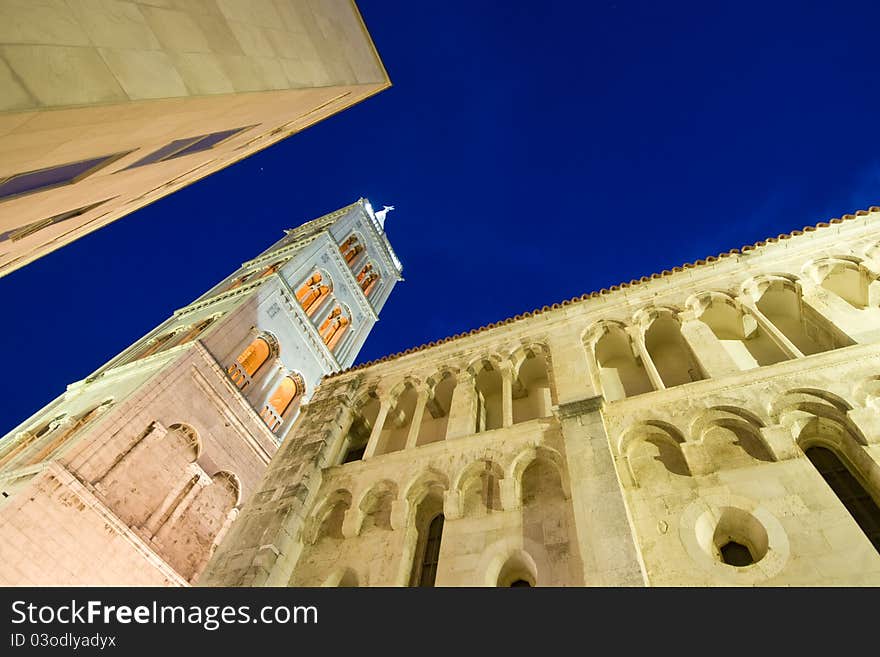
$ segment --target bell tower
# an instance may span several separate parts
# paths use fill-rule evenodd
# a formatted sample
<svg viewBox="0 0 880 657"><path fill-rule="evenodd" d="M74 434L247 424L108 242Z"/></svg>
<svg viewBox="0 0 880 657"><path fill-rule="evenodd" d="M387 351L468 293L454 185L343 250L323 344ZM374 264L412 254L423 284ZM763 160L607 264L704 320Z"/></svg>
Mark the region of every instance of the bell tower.
<svg viewBox="0 0 880 657"><path fill-rule="evenodd" d="M15 541L0 543L0 585L104 584L185 585L194 583L260 478L323 375L351 366L403 270L384 231L385 209L376 213L365 198L355 203L286 231L284 237L165 321L85 379L69 385L65 392L0 440L0 522L18 530L3 532Z"/></svg>

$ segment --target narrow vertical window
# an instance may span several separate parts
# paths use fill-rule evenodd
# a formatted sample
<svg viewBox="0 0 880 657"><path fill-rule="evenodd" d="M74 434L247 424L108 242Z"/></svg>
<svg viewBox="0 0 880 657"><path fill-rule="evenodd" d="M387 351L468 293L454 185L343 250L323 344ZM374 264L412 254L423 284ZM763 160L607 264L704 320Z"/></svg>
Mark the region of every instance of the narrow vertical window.
<svg viewBox="0 0 880 657"><path fill-rule="evenodd" d="M343 257L350 267L353 267L358 255L364 251L364 248L357 236L351 234L343 243L340 247L340 251Z"/></svg>
<svg viewBox="0 0 880 657"><path fill-rule="evenodd" d="M873 499L834 452L824 447L815 446L807 449L805 454L828 484L850 514L869 539L876 549L880 552L880 509Z"/></svg>
<svg viewBox="0 0 880 657"><path fill-rule="evenodd" d="M301 306L308 316L312 316L329 296L331 289L330 282L320 272L316 272L304 282L296 292L297 298Z"/></svg>
<svg viewBox="0 0 880 657"><path fill-rule="evenodd" d="M428 528L428 533L423 555L421 562L421 568L419 582L419 586L424 587L433 587L435 583L444 521L444 517L441 513L433 518Z"/></svg>

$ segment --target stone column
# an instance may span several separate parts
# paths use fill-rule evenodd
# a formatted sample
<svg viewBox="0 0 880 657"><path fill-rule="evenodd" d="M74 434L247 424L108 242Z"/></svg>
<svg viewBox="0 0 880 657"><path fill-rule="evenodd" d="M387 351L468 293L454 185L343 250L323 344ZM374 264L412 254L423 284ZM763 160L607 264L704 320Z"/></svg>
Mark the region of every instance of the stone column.
<svg viewBox="0 0 880 657"><path fill-rule="evenodd" d="M682 313L681 334L690 347L693 354L706 374L711 378L720 377L741 371L714 333L705 323L693 317Z"/></svg>
<svg viewBox="0 0 880 657"><path fill-rule="evenodd" d="M107 470L100 476L92 483L97 487L119 466L143 452L162 439L168 433L166 428L154 422L148 428L140 438L125 451L118 455Z"/></svg>
<svg viewBox="0 0 880 657"><path fill-rule="evenodd" d="M259 380L253 382L250 387L243 390L243 394L251 401L254 408L259 412L266 404L280 382L287 373L280 359L276 357L270 364L264 364L265 371L264 375L259 369L255 376Z"/></svg>
<svg viewBox="0 0 880 657"><path fill-rule="evenodd" d="M476 395L474 378L469 372L461 372L458 376L457 384L453 391L448 419L446 440L472 435L476 432Z"/></svg>
<svg viewBox="0 0 880 657"><path fill-rule="evenodd" d="M207 486L213 483L212 479L209 477L199 468L199 472L194 477L195 480L192 486L186 493L167 518L157 530L152 538L160 543L163 539L173 527L175 523L186 511L201 491Z"/></svg>
<svg viewBox="0 0 880 657"><path fill-rule="evenodd" d="M365 449L363 459L365 460L373 457L377 449L380 438L387 416L391 409L391 404L389 400L383 399L380 404L380 408Z"/></svg>
<svg viewBox="0 0 880 657"><path fill-rule="evenodd" d="M416 446L422 421L426 407L427 400L429 395L427 390L424 389L419 392L411 421L409 430L405 445L405 449L410 449Z"/></svg>
<svg viewBox="0 0 880 657"><path fill-rule="evenodd" d="M656 390L664 390L666 387L648 352L644 338L644 332L636 328L629 329L632 341L642 362L649 379Z"/></svg>
<svg viewBox="0 0 880 657"><path fill-rule="evenodd" d="M806 279L802 286L802 302L808 305L834 327L857 342L868 342L872 340L858 340L857 336L866 330L865 321L858 316L859 311L837 295Z"/></svg>
<svg viewBox="0 0 880 657"><path fill-rule="evenodd" d="M512 426L513 422L512 391L514 374L511 366L508 365L501 368L502 386L502 426L506 428Z"/></svg>
<svg viewBox="0 0 880 657"><path fill-rule="evenodd" d="M171 489L162 502L151 515L142 525L143 532L150 538L154 536L163 523L166 516L170 514L175 507L178 506L198 480L200 475L197 471L201 469L194 464L189 464L183 476L176 486Z"/></svg>
<svg viewBox="0 0 880 657"><path fill-rule="evenodd" d="M743 295L737 298L741 305L750 312L758 324L768 335L775 344L790 358L796 358L805 356L804 355L757 307L749 296Z"/></svg>

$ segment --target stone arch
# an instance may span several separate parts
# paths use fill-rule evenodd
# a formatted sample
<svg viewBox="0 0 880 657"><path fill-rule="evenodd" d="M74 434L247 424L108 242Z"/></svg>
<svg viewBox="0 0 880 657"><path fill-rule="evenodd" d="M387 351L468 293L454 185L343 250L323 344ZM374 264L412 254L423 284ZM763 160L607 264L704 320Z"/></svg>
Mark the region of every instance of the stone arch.
<svg viewBox="0 0 880 657"><path fill-rule="evenodd" d="M193 461L197 460L202 456L203 450L203 443L197 431L191 425L184 423L174 423L167 428L169 432L175 431L180 433L186 440L194 453Z"/></svg>
<svg viewBox="0 0 880 657"><path fill-rule="evenodd" d="M558 473L563 493L566 499L570 498L570 483L567 476L567 470L564 459L558 451L546 446L539 445L525 448L514 457L507 468L505 476L514 482L515 499L522 501L522 477L526 469L534 462L540 459L552 464Z"/></svg>
<svg viewBox="0 0 880 657"><path fill-rule="evenodd" d="M262 331L246 346L236 359L227 369L227 373L234 384L240 389L247 387L257 376L268 362L280 354L280 346L276 337L271 332Z"/></svg>
<svg viewBox="0 0 880 657"><path fill-rule="evenodd" d="M502 510L501 489L500 483L504 476L504 471L498 463L489 458L485 458L470 463L459 472L454 481L453 488L458 493L463 514L468 515L485 511L497 511Z"/></svg>
<svg viewBox="0 0 880 657"><path fill-rule="evenodd" d="M346 488L339 488L328 494L315 506L315 510L304 525L303 537L306 544L313 544L324 538L343 539L342 529L345 515L352 503L352 494Z"/></svg>
<svg viewBox="0 0 880 657"><path fill-rule="evenodd" d="M361 460L363 456L380 411L381 404L377 394L377 388L373 384L353 402L353 409L354 417L342 445L340 464Z"/></svg>
<svg viewBox="0 0 880 657"><path fill-rule="evenodd" d="M584 333L583 341L588 352L588 361L592 365L593 383L596 391L601 393L607 401L614 401L655 390L640 356L624 323L610 320L600 320L589 327Z"/></svg>
<svg viewBox="0 0 880 657"><path fill-rule="evenodd" d="M329 312L321 316L316 315L314 321L318 328L319 335L329 351L335 354L342 346L344 336L349 335L353 316L348 306L335 298Z"/></svg>
<svg viewBox="0 0 880 657"><path fill-rule="evenodd" d="M636 312L633 319L642 329L646 352L665 387L667 388L708 378L699 361L681 331L681 323L676 308L662 306L653 306Z"/></svg>
<svg viewBox="0 0 880 657"><path fill-rule="evenodd" d="M295 295L300 306L308 317L312 317L325 303L330 297L334 289L332 278L324 269L317 268L297 287Z"/></svg>
<svg viewBox="0 0 880 657"><path fill-rule="evenodd" d="M344 241L340 244L339 249L342 256L349 268L354 269L361 259L366 250L366 243L362 234L358 231L351 231Z"/></svg>
<svg viewBox="0 0 880 657"><path fill-rule="evenodd" d="M295 415L306 392L304 378L298 371L288 371L269 396L259 414L272 432L277 432L284 422Z"/></svg>
<svg viewBox="0 0 880 657"><path fill-rule="evenodd" d="M196 464L202 453L202 443L195 429L188 424L176 423L164 431L155 424L151 425L132 442L122 445L115 464L95 484L105 503L118 517L131 526L144 526L154 513L161 508L169 495L174 497L176 492L190 485L195 474L202 471Z"/></svg>
<svg viewBox="0 0 880 657"><path fill-rule="evenodd" d="M707 326L737 367L742 370L769 365L788 359L788 355L781 349L755 318L740 302L727 292L715 291L707 291L690 297L686 304L696 319Z"/></svg>
<svg viewBox="0 0 880 657"><path fill-rule="evenodd" d="M745 409L728 406L711 407L698 415L691 425L691 436L698 436L697 440L702 444L717 468L726 468L753 464L754 460L769 462L777 460L772 449L761 433L764 424L756 415Z"/></svg>
<svg viewBox="0 0 880 657"><path fill-rule="evenodd" d="M742 284L743 294L751 298L759 312L792 344L804 355L811 355L855 343L804 300L801 286L797 277L789 274L763 274L748 280Z"/></svg>
<svg viewBox="0 0 880 657"><path fill-rule="evenodd" d="M512 400L513 424L551 415L553 406L557 399L555 387L553 384L552 363L549 349L542 343L530 343L520 347L514 351L510 358L513 373Z"/></svg>
<svg viewBox="0 0 880 657"><path fill-rule="evenodd" d="M236 474L225 470L221 470L212 475L212 479L216 482L221 483L229 489L233 495L234 502L232 507L236 508L240 507L243 497L243 492L241 480Z"/></svg>
<svg viewBox="0 0 880 657"><path fill-rule="evenodd" d="M818 439L804 446L804 454L872 544L875 549L880 552L880 499L877 486L879 468L873 459L862 459L862 465L852 461L848 454L830 444L823 444L822 439ZM859 455L865 454L860 450Z"/></svg>
<svg viewBox="0 0 880 657"><path fill-rule="evenodd" d="M450 488L449 479L447 475L441 471L433 467L428 467L410 480L403 488L404 492L402 498L410 506L417 504L426 493L433 489L441 490L444 492Z"/></svg>
<svg viewBox="0 0 880 657"><path fill-rule="evenodd" d="M445 493L449 488L449 481L445 474L434 468L428 468L416 477L405 487L404 498L406 505L406 521L399 580L402 585L419 586L422 579L423 571L422 559L425 555L430 536L430 529L439 516L442 530L444 514Z"/></svg>
<svg viewBox="0 0 880 657"><path fill-rule="evenodd" d="M659 483L670 484L674 481L671 475L690 477L692 473L690 465L682 448L685 441L680 431L672 425L662 421L650 420L635 424L623 433L618 442L618 453L625 459L627 470L634 484L639 487L649 483Z"/></svg>
<svg viewBox="0 0 880 657"><path fill-rule="evenodd" d="M538 567L533 557L525 549L512 547L505 550L496 550L485 571L486 575L485 585L493 587L511 587L514 582L519 580L527 582L529 586L534 587L538 585Z"/></svg>
<svg viewBox="0 0 880 657"><path fill-rule="evenodd" d="M543 452L530 459L520 461L519 466L525 465L519 479L519 512L521 516L522 546L536 561L540 560L548 564L548 571L544 573L546 584L553 585L567 583L580 584L583 576L571 498L564 485L564 469L552 458L548 458L553 452Z"/></svg>
<svg viewBox="0 0 880 657"><path fill-rule="evenodd" d="M867 506L873 501L874 509L880 508L880 465L853 435L849 427L839 420L814 415L807 418L801 418L794 426L796 442L805 456L827 482L831 484L820 467L815 452L825 450L831 453L849 474L851 483L843 488L861 487ZM880 537L865 526L864 517L859 517L846 498L840 496L838 489L831 488L878 550L880 550ZM877 518L876 513L869 524L876 524Z"/></svg>
<svg viewBox="0 0 880 657"><path fill-rule="evenodd" d="M383 479L371 486L361 497L358 503L358 515L356 531L357 535L374 528L384 530L392 530L392 506L398 495L398 488L396 483L387 479Z"/></svg>
<svg viewBox="0 0 880 657"><path fill-rule="evenodd" d="M422 385L416 378L407 376L390 391L387 399L388 410L379 437L375 452L376 456L403 450L406 444L419 401L420 394L424 394Z"/></svg>
<svg viewBox="0 0 880 657"><path fill-rule="evenodd" d="M33 444L34 448L28 451L27 456L23 461L28 464L35 464L56 457L60 449L70 444L70 439L108 410L115 401L110 397L80 413L73 416L63 414L33 435L30 440L24 440L15 448L15 453L0 459L0 463L6 462Z"/></svg>
<svg viewBox="0 0 880 657"><path fill-rule="evenodd" d="M475 432L479 432L501 428L504 422L503 417L503 401L504 389L502 369L504 365L502 360L496 354L480 356L467 366L466 371L473 376L476 401Z"/></svg>
<svg viewBox="0 0 880 657"><path fill-rule="evenodd" d="M183 577L192 582L197 578L234 518L241 496L240 481L236 475L227 471L218 471L201 488L183 512L175 519L171 519L155 534L154 541L161 546L160 552L165 560L175 568Z"/></svg>
<svg viewBox="0 0 880 657"><path fill-rule="evenodd" d="M440 441L446 438L453 394L458 382L459 370L453 367L447 366L426 379L425 386L427 397L418 432L416 444L418 446Z"/></svg>
<svg viewBox="0 0 880 657"><path fill-rule="evenodd" d="M770 415L783 425L789 427L795 440L812 415L838 425L859 445L867 445L867 440L860 430L848 416L848 412L854 407L842 397L828 391L810 388L797 388L780 395L770 406Z"/></svg>
<svg viewBox="0 0 880 657"><path fill-rule="evenodd" d="M802 270L804 274L817 285L835 295L855 309L860 310L877 305L877 286L872 287L878 279L877 275L868 269L860 258L840 255L824 257L812 260L805 264Z"/></svg>

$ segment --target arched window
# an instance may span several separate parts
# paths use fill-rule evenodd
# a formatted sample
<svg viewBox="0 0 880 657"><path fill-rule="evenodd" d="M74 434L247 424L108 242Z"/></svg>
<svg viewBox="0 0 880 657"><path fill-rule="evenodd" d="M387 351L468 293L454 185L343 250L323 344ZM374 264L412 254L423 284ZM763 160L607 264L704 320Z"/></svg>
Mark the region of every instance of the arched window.
<svg viewBox="0 0 880 657"><path fill-rule="evenodd" d="M363 284L364 280L368 278L372 273L373 267L372 263L368 263L359 272L356 277L359 284Z"/></svg>
<svg viewBox="0 0 880 657"><path fill-rule="evenodd" d="M319 331L323 341L332 352L341 340L344 333L350 324L350 320L342 311L341 307L337 306L331 312L320 326Z"/></svg>
<svg viewBox="0 0 880 657"><path fill-rule="evenodd" d="M256 372L269 358L271 351L269 343L263 337L258 337L243 351L232 365L228 369L228 373L232 381L241 389L247 386Z"/></svg>
<svg viewBox="0 0 880 657"><path fill-rule="evenodd" d="M435 583L441 543L444 520L442 513L435 516L431 521L427 529L427 536L423 548L420 563L420 570L418 586L423 587L433 587Z"/></svg>
<svg viewBox="0 0 880 657"><path fill-rule="evenodd" d="M331 290L330 281L325 279L321 272L316 272L301 285L296 294L298 300L301 306L308 316L312 316L317 311L324 301L329 295Z"/></svg>
<svg viewBox="0 0 880 657"><path fill-rule="evenodd" d="M501 428L503 424L503 382L501 372L487 360L481 363L475 371L476 414L476 423L475 432L479 432Z"/></svg>
<svg viewBox="0 0 880 657"><path fill-rule="evenodd" d="M364 251L364 248L357 236L351 234L343 243L340 247L340 251L348 264L352 266L358 255Z"/></svg>
<svg viewBox="0 0 880 657"><path fill-rule="evenodd" d="M92 408L88 411L81 414L78 418L65 428L57 432L51 438L46 444L41 446L38 452L28 458L29 465L39 463L47 459L71 437L78 431L108 409L113 400L106 400L99 405Z"/></svg>
<svg viewBox="0 0 880 657"><path fill-rule="evenodd" d="M664 315L654 320L645 334L645 346L652 361L665 386L670 387L704 379L704 375L689 346L682 335L677 321L668 315Z"/></svg>
<svg viewBox="0 0 880 657"><path fill-rule="evenodd" d="M278 262L268 267L264 270L260 274L258 278L262 278L270 275L278 271L283 264L282 262Z"/></svg>
<svg viewBox="0 0 880 657"><path fill-rule="evenodd" d="M598 370L598 383L601 387L601 391L607 401L613 401L653 391L653 387L641 360L635 353L630 336L623 327L610 324L602 327L601 337L596 341L593 349Z"/></svg>
<svg viewBox="0 0 880 657"><path fill-rule="evenodd" d="M548 417L553 414L551 410L552 404L546 358L540 351L529 349L520 367L514 382L512 399L513 422L518 423L541 417Z"/></svg>
<svg viewBox="0 0 880 657"><path fill-rule="evenodd" d="M232 290L242 286L242 285L250 280L252 274L247 274L242 276L241 276L234 280L232 284L228 287L226 291Z"/></svg>
<svg viewBox="0 0 880 657"><path fill-rule="evenodd" d="M738 367L743 370L773 364L787 359L787 356L750 314L731 298L719 295L707 295L701 298L704 304L703 308L697 319L708 326L724 349Z"/></svg>
<svg viewBox="0 0 880 657"><path fill-rule="evenodd" d="M880 509L875 501L862 486L856 478L832 450L819 446L813 446L805 450L805 454L843 504L847 510L877 550L880 551Z"/></svg>
<svg viewBox="0 0 880 657"><path fill-rule="evenodd" d="M169 332L158 337L148 342L143 349L135 358L135 360L145 358L161 350L177 333Z"/></svg>
<svg viewBox="0 0 880 657"><path fill-rule="evenodd" d="M379 279L379 273L374 272L367 276L361 283L361 287L366 297L371 293Z"/></svg>
<svg viewBox="0 0 880 657"><path fill-rule="evenodd" d="M301 396L304 390L301 378L292 374L285 377L272 394L260 414L270 429L274 432L281 426L285 412L291 407L295 399Z"/></svg>
<svg viewBox="0 0 880 657"><path fill-rule="evenodd" d="M800 288L786 282L774 281L765 291L756 304L759 311L799 350L806 356L853 344L851 340L833 327L831 323L808 304L803 301Z"/></svg>
<svg viewBox="0 0 880 657"><path fill-rule="evenodd" d="M211 317L195 325L187 332L183 336L178 345L185 344L197 338L202 333L215 321L216 317Z"/></svg>
<svg viewBox="0 0 880 657"><path fill-rule="evenodd" d="M66 413L54 418L54 419L39 426L35 429L24 433L18 441L10 446L0 457L0 467L4 466L21 454L33 444L58 428L61 422L67 417ZM4 442L12 442L9 438Z"/></svg>

